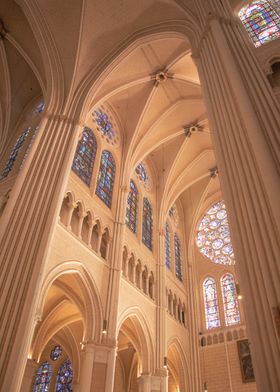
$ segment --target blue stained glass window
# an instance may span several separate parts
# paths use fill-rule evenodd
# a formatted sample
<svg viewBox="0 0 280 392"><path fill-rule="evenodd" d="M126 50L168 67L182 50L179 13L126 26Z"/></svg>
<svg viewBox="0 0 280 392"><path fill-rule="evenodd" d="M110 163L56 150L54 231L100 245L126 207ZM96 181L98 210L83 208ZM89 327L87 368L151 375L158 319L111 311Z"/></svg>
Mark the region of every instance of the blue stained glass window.
<svg viewBox="0 0 280 392"><path fill-rule="evenodd" d="M217 295L216 284L214 279L210 277L208 277L204 280L203 285L204 304L205 310L206 328L209 329L220 327L220 320L219 315Z"/></svg>
<svg viewBox="0 0 280 392"><path fill-rule="evenodd" d="M137 221L138 201L138 191L136 186L133 180L130 180L130 190L128 194L126 212L126 224L130 230L134 233L136 233L137 229Z"/></svg>
<svg viewBox="0 0 280 392"><path fill-rule="evenodd" d="M71 362L68 358L59 368L57 377L55 391L58 392L72 392L73 388L72 390L73 371Z"/></svg>
<svg viewBox="0 0 280 392"><path fill-rule="evenodd" d="M239 16L242 22L250 37L254 43L255 47L258 47L263 44L270 41L280 37L280 16L278 13L277 8L272 6L269 1L261 0L254 2L248 6L241 9Z"/></svg>
<svg viewBox="0 0 280 392"><path fill-rule="evenodd" d="M7 177L9 173L12 169L15 162L18 154L31 129L30 127L27 127L21 135L16 141L11 152L7 162L1 175L0 176L0 180Z"/></svg>
<svg viewBox="0 0 280 392"><path fill-rule="evenodd" d="M89 128L85 128L82 134L82 136L78 143L74 158L72 165L72 169L79 177L85 184L89 186L91 181L93 169L97 148L97 142L92 130Z"/></svg>
<svg viewBox="0 0 280 392"><path fill-rule="evenodd" d="M236 292L236 288L234 278L232 274L228 273L221 278L221 285L223 301L224 308L225 322L227 326L238 324L240 323L240 317Z"/></svg>
<svg viewBox="0 0 280 392"><path fill-rule="evenodd" d="M34 382L32 391L35 392L47 392L49 391L51 378L52 372L52 368L50 364L46 361L39 367L36 373L35 380Z"/></svg>
<svg viewBox="0 0 280 392"><path fill-rule="evenodd" d="M61 356L62 352L62 350L61 346L57 345L59 346L55 346L52 350L50 354L50 358L54 361L58 360Z"/></svg>
<svg viewBox="0 0 280 392"><path fill-rule="evenodd" d="M174 235L174 241L175 259L175 270L176 276L181 282L182 280L182 273L181 254L181 248L180 241L176 233Z"/></svg>
<svg viewBox="0 0 280 392"><path fill-rule="evenodd" d="M111 207L113 191L115 174L116 167L115 166L115 162L112 155L109 151L105 150L102 153L99 170L97 181L96 191L96 195L110 208Z"/></svg>
<svg viewBox="0 0 280 392"><path fill-rule="evenodd" d="M167 222L166 221L165 228L165 263L167 268L170 269L171 269L171 258L170 241L170 232L169 227Z"/></svg>
<svg viewBox="0 0 280 392"><path fill-rule="evenodd" d="M143 206L142 227L142 241L151 251L152 249L152 237L153 221L152 208L148 198L144 197L143 200Z"/></svg>

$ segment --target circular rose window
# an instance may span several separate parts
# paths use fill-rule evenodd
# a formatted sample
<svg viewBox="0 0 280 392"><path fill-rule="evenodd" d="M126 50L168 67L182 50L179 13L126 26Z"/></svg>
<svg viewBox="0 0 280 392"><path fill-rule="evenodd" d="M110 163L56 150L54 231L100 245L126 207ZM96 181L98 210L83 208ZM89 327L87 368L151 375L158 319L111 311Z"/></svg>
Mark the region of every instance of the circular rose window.
<svg viewBox="0 0 280 392"><path fill-rule="evenodd" d="M235 265L233 249L231 242L230 233L228 224L226 208L224 202L220 200L220 202L213 204L200 221L198 226L198 230L196 238L196 243L201 253L213 262L218 264L229 265Z"/></svg>

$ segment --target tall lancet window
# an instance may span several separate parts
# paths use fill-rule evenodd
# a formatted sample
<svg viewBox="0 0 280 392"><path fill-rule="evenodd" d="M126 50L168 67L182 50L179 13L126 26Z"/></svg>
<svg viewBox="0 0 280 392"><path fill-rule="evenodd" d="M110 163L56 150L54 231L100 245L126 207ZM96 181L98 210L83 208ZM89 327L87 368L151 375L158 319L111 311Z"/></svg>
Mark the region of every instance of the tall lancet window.
<svg viewBox="0 0 280 392"><path fill-rule="evenodd" d="M126 224L129 229L134 233L136 233L137 229L137 222L138 202L138 191L136 186L133 180L130 180L130 190L128 194L126 212Z"/></svg>
<svg viewBox="0 0 280 392"><path fill-rule="evenodd" d="M12 169L17 157L19 152L31 129L30 127L29 127L25 129L21 135L16 141L13 147L9 157L2 172L0 176L0 180L7 177L9 173Z"/></svg>
<svg viewBox="0 0 280 392"><path fill-rule="evenodd" d="M223 301L224 308L225 324L228 326L234 325L240 323L240 315L238 305L235 282L232 274L228 273L221 278L221 285Z"/></svg>
<svg viewBox="0 0 280 392"><path fill-rule="evenodd" d="M96 195L110 208L111 208L113 192L114 183L115 175L116 168L114 159L112 155L109 151L105 150L102 153L99 170L97 181L96 191Z"/></svg>
<svg viewBox="0 0 280 392"><path fill-rule="evenodd" d="M97 148L97 144L95 136L90 128L85 128L82 134L82 136L78 143L74 158L72 165L72 169L79 177L85 184L89 186L91 181L93 169Z"/></svg>
<svg viewBox="0 0 280 392"><path fill-rule="evenodd" d="M182 280L182 271L181 252L181 246L180 241L177 234L175 232L174 237L174 242L175 260L175 270L176 276L181 282Z"/></svg>
<svg viewBox="0 0 280 392"><path fill-rule="evenodd" d="M71 392L74 390L72 389L73 371L71 362L68 358L59 368L56 383L55 392Z"/></svg>
<svg viewBox="0 0 280 392"><path fill-rule="evenodd" d="M47 361L43 363L42 364L37 370L33 386L32 392L47 392L49 391L51 378L52 372L52 367Z"/></svg>
<svg viewBox="0 0 280 392"><path fill-rule="evenodd" d="M171 257L170 240L170 231L168 223L166 221L165 228L165 262L166 266L170 271L171 267Z"/></svg>
<svg viewBox="0 0 280 392"><path fill-rule="evenodd" d="M251 4L241 9L239 16L242 22L250 37L254 43L255 47L258 47L265 43L280 37L280 20L279 9L273 5L270 1L262 0L258 0L260 1L255 1Z"/></svg>
<svg viewBox="0 0 280 392"><path fill-rule="evenodd" d="M152 235L153 221L152 208L148 198L144 197L143 202L143 206L142 227L142 241L151 251L152 249Z"/></svg>
<svg viewBox="0 0 280 392"><path fill-rule="evenodd" d="M203 284L203 288L204 302L205 312L206 328L209 329L220 327L220 322L218 305L216 285L214 278L208 277L204 280Z"/></svg>

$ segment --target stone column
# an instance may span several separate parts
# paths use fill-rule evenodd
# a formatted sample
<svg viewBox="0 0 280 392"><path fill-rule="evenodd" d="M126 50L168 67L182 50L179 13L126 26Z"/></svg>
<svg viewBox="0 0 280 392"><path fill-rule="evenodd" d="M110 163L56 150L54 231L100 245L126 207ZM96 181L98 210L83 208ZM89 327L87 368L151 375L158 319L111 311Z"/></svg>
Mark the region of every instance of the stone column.
<svg viewBox="0 0 280 392"><path fill-rule="evenodd" d="M11 192L9 201L1 218L0 235L0 262L1 322L0 334L1 338L0 353L0 384L4 391L19 391L26 363L27 353L31 338L30 333L35 312L35 300L38 296L42 273L62 201L75 149L79 127L74 120L58 115L51 115L46 112L45 116L41 122L39 131L33 146L17 179Z"/></svg>
<svg viewBox="0 0 280 392"><path fill-rule="evenodd" d="M149 374L141 374L141 376L137 378L138 388L138 392L151 392L151 375Z"/></svg>
<svg viewBox="0 0 280 392"><path fill-rule="evenodd" d="M116 358L116 346L100 345L95 345L94 350L94 359L92 369L92 380L90 392L108 392L113 391L114 377L115 364ZM84 390L81 388L82 392Z"/></svg>
<svg viewBox="0 0 280 392"><path fill-rule="evenodd" d="M32 387L37 369L39 365L35 360L29 359L28 359L26 363L26 366L23 378L22 383L20 390L20 392L30 392L32 389Z"/></svg>
<svg viewBox="0 0 280 392"><path fill-rule="evenodd" d="M86 392L90 392L91 390L92 378L93 369L94 357L94 348L95 348L93 343L84 343L83 346L81 354L81 359L80 380L80 387L81 391Z"/></svg>
<svg viewBox="0 0 280 392"><path fill-rule="evenodd" d="M107 370L106 387L105 392L112 392L114 385L114 378L116 358L116 347L115 346L117 337L117 324L120 283L122 267L122 262L123 240L125 209L126 205L125 203L127 192L126 187L120 187L117 197L118 198L117 203L116 216L114 224L109 262L110 264L109 283L108 281L106 308L104 317L107 321L107 333L103 337L103 343L109 347L115 347L111 352ZM101 391L101 389L95 391Z"/></svg>
<svg viewBox="0 0 280 392"><path fill-rule="evenodd" d="M280 112L276 98L255 57L252 46L242 30L240 24L225 15L226 5L221 9L222 15L218 14L218 6L215 13L214 2L207 2L208 7L204 30L199 44L194 51L194 56L197 61L202 86L208 111L220 177L221 186L227 207L239 279L243 287L247 329L252 345L253 363L259 392L275 392L280 390L280 351L273 311L280 304L280 250L279 229L280 221L279 144ZM213 4L213 11L209 10L209 4ZM206 6L206 2L201 0L200 5Z"/></svg>
<svg viewBox="0 0 280 392"><path fill-rule="evenodd" d="M191 350L192 356L190 363L190 374L191 374L189 382L192 391L201 391L201 374L199 352L199 332L198 323L199 317L197 303L198 305L198 301L196 287L197 277L194 270L193 266L188 261L187 266L187 277L188 285L187 283L188 296L187 309L185 312L185 324L189 330L190 338L189 342ZM194 260L194 255L192 255L192 260ZM191 252L194 252L193 247ZM187 317L188 314L191 317Z"/></svg>
<svg viewBox="0 0 280 392"><path fill-rule="evenodd" d="M157 335L156 344L156 374L161 380L161 387L160 392L167 392L167 371L164 367L164 359L167 355L167 348L166 325L166 314L167 310L166 305L166 269L164 260L165 248L165 238L164 231L161 230L158 234L158 239L159 243L158 248L158 256L156 268L156 301L157 305L156 312L156 337Z"/></svg>

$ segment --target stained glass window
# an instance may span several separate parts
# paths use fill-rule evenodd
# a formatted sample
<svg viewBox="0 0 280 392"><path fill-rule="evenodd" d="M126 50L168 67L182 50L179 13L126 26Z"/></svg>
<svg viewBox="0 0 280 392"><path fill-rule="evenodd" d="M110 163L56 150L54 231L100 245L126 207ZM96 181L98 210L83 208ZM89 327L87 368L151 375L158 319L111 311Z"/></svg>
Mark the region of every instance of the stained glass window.
<svg viewBox="0 0 280 392"><path fill-rule="evenodd" d="M174 222L177 227L179 223L179 215L176 205L174 204L169 210L169 215Z"/></svg>
<svg viewBox="0 0 280 392"><path fill-rule="evenodd" d="M108 142L114 145L118 142L119 138L118 133L116 129L116 124L113 125L113 118L108 111L104 108L98 108L93 111L93 118L96 124L98 132L100 132L102 136L104 136Z"/></svg>
<svg viewBox="0 0 280 392"><path fill-rule="evenodd" d="M270 41L280 37L280 16L278 13L277 8L272 6L269 1L260 0L254 2L248 6L241 9L239 16L242 22L250 37L254 43L255 47L258 47L263 44Z"/></svg>
<svg viewBox="0 0 280 392"><path fill-rule="evenodd" d="M206 327L207 329L211 329L216 327L220 327L220 323L218 305L217 295L216 284L214 279L210 277L208 277L204 280L203 285L203 289L204 301L205 311Z"/></svg>
<svg viewBox="0 0 280 392"><path fill-rule="evenodd" d="M102 153L99 170L97 181L96 194L110 209L111 205L113 192L115 173L115 162L112 155L109 151L105 150Z"/></svg>
<svg viewBox="0 0 280 392"><path fill-rule="evenodd" d="M82 134L82 136L78 143L74 158L72 165L72 169L86 185L90 185L94 163L97 149L97 144L95 136L90 128L85 128Z"/></svg>
<svg viewBox="0 0 280 392"><path fill-rule="evenodd" d="M11 152L7 162L0 176L0 180L7 177L13 166L16 160L18 154L31 129L30 127L27 127L21 135L16 141Z"/></svg>
<svg viewBox="0 0 280 392"><path fill-rule="evenodd" d="M58 392L72 392L73 388L72 390L73 371L71 362L68 358L59 368L57 377L55 391Z"/></svg>
<svg viewBox="0 0 280 392"><path fill-rule="evenodd" d="M165 263L167 268L170 269L171 269L171 257L170 240L170 232L168 223L166 221L165 228Z"/></svg>
<svg viewBox="0 0 280 392"><path fill-rule="evenodd" d="M136 233L137 229L137 221L138 201L138 191L136 186L133 180L130 180L130 190L128 194L126 212L126 224L130 230L134 233Z"/></svg>
<svg viewBox="0 0 280 392"><path fill-rule="evenodd" d="M55 346L52 350L50 354L50 358L54 361L58 360L61 356L62 352L62 350L61 346L57 345L59 346Z"/></svg>
<svg viewBox="0 0 280 392"><path fill-rule="evenodd" d="M142 183L143 181L144 187L148 189L150 186L150 181L147 170L144 163L142 162L140 162L136 167L135 171L137 175L137 176Z"/></svg>
<svg viewBox="0 0 280 392"><path fill-rule="evenodd" d="M228 224L226 207L223 201L213 204L203 217L198 226L198 231L196 239L196 243L201 253L215 263L227 265L231 265L235 264L234 257L233 248L231 243L230 232Z"/></svg>
<svg viewBox="0 0 280 392"><path fill-rule="evenodd" d="M44 111L45 105L45 104L43 101L41 102L36 106L35 110L34 110L36 114L38 114Z"/></svg>
<svg viewBox="0 0 280 392"><path fill-rule="evenodd" d="M221 285L223 301L224 308L225 322L227 326L234 325L240 323L240 317L235 283L233 275L229 273L226 273L221 279Z"/></svg>
<svg viewBox="0 0 280 392"><path fill-rule="evenodd" d="M177 278L182 281L182 274L181 255L181 248L180 241L176 233L174 235L174 242L175 260L175 273Z"/></svg>
<svg viewBox="0 0 280 392"><path fill-rule="evenodd" d="M46 361L39 367L36 373L35 380L33 386L33 392L47 392L49 391L51 378L52 372L52 368L50 364Z"/></svg>
<svg viewBox="0 0 280 392"><path fill-rule="evenodd" d="M148 198L144 197L143 200L143 206L142 227L142 241L151 251L152 249L152 235L153 221L152 208Z"/></svg>
<svg viewBox="0 0 280 392"><path fill-rule="evenodd" d="M26 150L20 166L20 170L23 167L24 163L26 160L31 148L39 130L39 127L37 126L33 133L32 137Z"/></svg>

